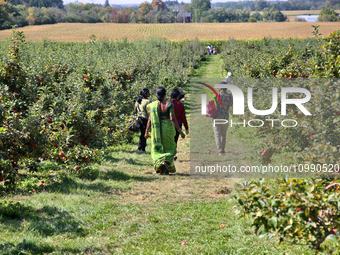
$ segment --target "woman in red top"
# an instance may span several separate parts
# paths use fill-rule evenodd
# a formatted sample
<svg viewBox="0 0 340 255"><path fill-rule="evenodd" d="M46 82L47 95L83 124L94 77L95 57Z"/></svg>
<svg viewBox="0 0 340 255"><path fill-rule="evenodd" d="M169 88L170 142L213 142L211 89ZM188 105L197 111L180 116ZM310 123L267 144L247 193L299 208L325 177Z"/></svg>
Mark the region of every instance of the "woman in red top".
<svg viewBox="0 0 340 255"><path fill-rule="evenodd" d="M181 130L182 126L183 125L185 126L187 136L189 134L189 130L187 120L186 121L185 107L183 103L179 101L179 98L183 98L180 91L176 88L172 90L171 90L170 94L171 100L169 101L173 104L174 108L175 115L180 128ZM175 141L177 146L177 144L180 133L176 130ZM177 158L176 155L175 158Z"/></svg>

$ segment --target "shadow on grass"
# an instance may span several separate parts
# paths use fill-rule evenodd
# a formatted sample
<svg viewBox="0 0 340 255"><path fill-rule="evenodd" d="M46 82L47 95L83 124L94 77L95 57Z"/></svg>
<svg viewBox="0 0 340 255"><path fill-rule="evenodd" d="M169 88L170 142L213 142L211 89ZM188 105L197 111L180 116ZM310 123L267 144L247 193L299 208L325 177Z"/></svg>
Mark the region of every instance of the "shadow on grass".
<svg viewBox="0 0 340 255"><path fill-rule="evenodd" d="M50 246L52 245L46 244L36 243L31 241L27 241L24 239L21 243L15 244L12 242L0 243L0 248L1 254L11 255L24 254L45 254L54 252L58 251L62 254L102 254L97 252L92 248L86 248L82 250L81 249L73 248L66 248L58 249L58 247Z"/></svg>
<svg viewBox="0 0 340 255"><path fill-rule="evenodd" d="M109 162L110 163L116 163L120 161L125 161L129 164L141 166L148 166L151 164L145 163L144 164L145 160L144 158L140 158L140 160L132 159L133 158L129 158L123 157L125 158L120 158L114 157L110 155L106 155L108 156L105 156L105 161ZM144 154L139 153L141 152L137 152L126 150L121 150L121 152L125 153L134 154L145 155L149 155L150 157L150 153Z"/></svg>
<svg viewBox="0 0 340 255"><path fill-rule="evenodd" d="M108 194L112 193L112 186L107 185L101 182L93 183L84 183L73 178L68 177L64 177L60 183L58 182L55 183L46 187L45 190L46 191L50 193L55 192L57 193L68 194L74 193L77 190L100 192ZM116 191L119 192L119 190Z"/></svg>
<svg viewBox="0 0 340 255"><path fill-rule="evenodd" d="M45 244L41 244L37 245L37 244L30 241L26 241L25 239L20 243L15 245L14 243L10 242L0 244L0 248L1 254L15 255L20 254L42 254L49 253L54 251L54 249L52 246Z"/></svg>
<svg viewBox="0 0 340 255"><path fill-rule="evenodd" d="M2 222L8 230L14 233L17 232L27 231L29 232L33 231L38 233L43 236L49 236L61 234L66 234L70 238L83 237L87 235L88 231L82 227L80 222L79 222L68 212L64 210L60 211L57 207L45 206L38 210L34 210L30 207L29 212L15 218L11 217L2 217L1 220ZM29 247L29 243L27 243L27 247ZM0 244L0 251L2 250Z"/></svg>
<svg viewBox="0 0 340 255"><path fill-rule="evenodd" d="M151 176L138 176L130 175L126 173L120 171L114 170L110 170L108 171L100 174L99 178L103 180L108 180L125 181L129 181L134 180L132 181L150 182L159 178Z"/></svg>
<svg viewBox="0 0 340 255"><path fill-rule="evenodd" d="M175 174L170 174L170 176L173 175L173 176L177 176L190 177L190 174L182 173L173 173Z"/></svg>

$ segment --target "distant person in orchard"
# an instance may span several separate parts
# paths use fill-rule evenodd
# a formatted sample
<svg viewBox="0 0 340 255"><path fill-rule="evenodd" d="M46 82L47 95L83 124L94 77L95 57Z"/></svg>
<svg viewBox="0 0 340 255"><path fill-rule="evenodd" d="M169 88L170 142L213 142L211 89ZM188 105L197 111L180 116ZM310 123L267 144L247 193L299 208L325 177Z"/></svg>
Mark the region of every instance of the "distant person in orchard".
<svg viewBox="0 0 340 255"><path fill-rule="evenodd" d="M222 106L216 95L214 97L216 104L217 102L216 108L217 112L216 116L212 117L214 119L222 119L229 120L229 108L232 106L233 102L233 96L226 91L228 89L224 88L220 88L219 91L219 96L221 100L222 104ZM213 127L217 149L217 155L221 155L225 153L226 139L227 130L229 125L229 122L225 124L217 124ZM220 83L221 84L227 84L229 79L228 80L229 76L228 78Z"/></svg>
<svg viewBox="0 0 340 255"><path fill-rule="evenodd" d="M187 136L189 133L189 129L186 117L185 108L184 104L178 100L182 99L180 98L184 98L184 92L179 90L180 89L174 88L176 89L171 90L170 95L170 102L173 104L174 108L175 115L180 129L182 129L182 125L184 125L186 132ZM176 131L176 134L174 138L177 147L177 144L180 133L177 129ZM177 156L175 154L174 160L178 159L177 158Z"/></svg>
<svg viewBox="0 0 340 255"><path fill-rule="evenodd" d="M157 96L158 100L149 104L147 108L148 109L149 117L145 134L145 139L150 137L149 133L148 133L151 127L151 155L154 163L154 167L157 173L163 174L168 175L166 174L177 172L174 163L174 157L176 154L176 144L174 138L177 130L180 134L182 138L185 138L185 135L180 128L177 121L174 110L174 107L172 103L166 101L166 91L164 87L158 87L156 91Z"/></svg>
<svg viewBox="0 0 340 255"><path fill-rule="evenodd" d="M134 110L138 117L138 121L140 124L140 128L141 134L139 140L138 147L138 151L143 152L141 153L146 153L145 146L146 148L146 143L145 132L149 116L147 110L147 105L151 102L147 99L150 97L150 93L148 88L143 88L140 93L140 94L137 98L135 105Z"/></svg>

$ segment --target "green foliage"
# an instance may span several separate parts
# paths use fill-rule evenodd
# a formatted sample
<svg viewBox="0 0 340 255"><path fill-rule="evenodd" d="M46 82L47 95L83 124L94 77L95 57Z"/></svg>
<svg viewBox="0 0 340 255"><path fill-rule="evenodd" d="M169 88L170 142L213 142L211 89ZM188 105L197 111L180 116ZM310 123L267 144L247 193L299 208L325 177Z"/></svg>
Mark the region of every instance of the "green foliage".
<svg viewBox="0 0 340 255"><path fill-rule="evenodd" d="M64 5L63 4L63 0L29 0L28 3L30 7L40 7L38 8L45 7L45 8L52 7L56 7L62 9L63 9Z"/></svg>
<svg viewBox="0 0 340 255"><path fill-rule="evenodd" d="M233 10L229 8L228 9L222 8L216 9L218 8L214 9L210 9L209 11L205 12L203 16L205 22L248 22L248 20L250 16L250 12L247 10L239 9Z"/></svg>
<svg viewBox="0 0 340 255"><path fill-rule="evenodd" d="M263 180L255 181L245 184L242 196L236 197L241 209L240 213L242 217L249 215L253 218L253 225L255 228L255 233L262 237L266 237L271 238L275 237L279 238L279 245L286 241L292 241L296 243L309 244L310 248L314 249L317 253L324 252L323 254L339 254L339 231L340 223L339 208L340 200L339 181L324 179L285 179L283 180L276 180L278 191L272 190L265 184Z"/></svg>
<svg viewBox="0 0 340 255"><path fill-rule="evenodd" d="M251 15L251 17L256 19L258 21L262 21L263 20L263 16L258 12L257 11Z"/></svg>
<svg viewBox="0 0 340 255"><path fill-rule="evenodd" d="M10 19L10 15L9 15L12 11L12 5L4 1L0 1L0 30L10 28L11 24Z"/></svg>
<svg viewBox="0 0 340 255"><path fill-rule="evenodd" d="M326 38L306 39L302 40L294 39L283 40L275 39L267 39L252 41L238 41L232 40L227 43L222 52L224 60L224 67L226 72L231 71L235 77L250 77L255 79L238 85L246 91L246 86L252 87L258 98L255 104L255 109L270 109L271 100L264 100L266 94L274 87L280 88L285 87L305 87L312 92L312 98L307 106L312 116L304 116L295 106L288 108L287 118L298 120L299 125L294 128L286 128L284 132L278 127L271 128L268 124L256 129L255 135L262 137L262 143L257 147L263 163L270 163L272 156L288 152L294 154L292 158L280 158L284 162L289 162L315 164L321 166L327 162L336 165L340 156L339 111L340 104L339 95L339 79L318 79L322 78L339 78L340 67L339 62L339 42L340 34L338 30ZM279 98L277 111L269 116L254 116L249 111L244 114L243 119L250 119L255 117L265 122L266 119L278 119L282 121L283 117L280 112L281 106ZM262 80L257 78L267 78Z"/></svg>
<svg viewBox="0 0 340 255"><path fill-rule="evenodd" d="M250 17L248 20L248 22L257 22L257 19L254 17Z"/></svg>
<svg viewBox="0 0 340 255"><path fill-rule="evenodd" d="M339 21L339 14L334 11L334 9L324 8L326 9L321 10L317 21L322 22L334 22Z"/></svg>
<svg viewBox="0 0 340 255"><path fill-rule="evenodd" d="M4 217L11 218L22 218L26 216L30 213L31 209L31 208L24 205L19 202L17 202L2 200L4 201L0 201L0 219L1 221Z"/></svg>
<svg viewBox="0 0 340 255"><path fill-rule="evenodd" d="M282 22L286 21L287 17L283 15L281 11L276 11L272 13L272 17L274 21L278 22Z"/></svg>
<svg viewBox="0 0 340 255"><path fill-rule="evenodd" d="M267 20L270 20L278 22L283 22L287 20L287 17L282 14L281 11L278 10L273 7L271 9L265 8L263 11L263 18Z"/></svg>
<svg viewBox="0 0 340 255"><path fill-rule="evenodd" d="M324 44L320 46L320 51L315 53L315 58L312 59L312 63L314 66L314 76L320 78L320 77L335 78L340 78L340 30L339 30L332 33L325 38Z"/></svg>
<svg viewBox="0 0 340 255"><path fill-rule="evenodd" d="M17 184L16 180L19 172L28 170L32 172L40 171L41 161L55 161L64 173L87 171L90 163L99 162L107 145L113 145L134 135L126 129L125 124L133 109L136 97L144 86L153 91L159 86L169 88L185 86L193 69L198 67L201 60L206 53L204 47L197 41L186 41L178 44L161 39L152 38L146 41L133 42L121 41L112 42L96 41L92 35L90 43L55 43L51 42L33 43L26 43L22 32L14 31L11 41L9 54L0 56L3 60L0 65L0 98L1 102L0 113L0 152L1 180L8 189L14 189Z"/></svg>

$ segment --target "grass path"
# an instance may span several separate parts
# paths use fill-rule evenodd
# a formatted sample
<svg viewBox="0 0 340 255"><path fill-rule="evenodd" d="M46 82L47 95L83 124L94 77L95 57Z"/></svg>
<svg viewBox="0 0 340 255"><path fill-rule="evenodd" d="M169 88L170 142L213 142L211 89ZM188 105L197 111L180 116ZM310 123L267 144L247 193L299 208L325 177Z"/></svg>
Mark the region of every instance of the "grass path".
<svg viewBox="0 0 340 255"><path fill-rule="evenodd" d="M104 161L93 174L78 178L70 176L62 181L45 187L43 191L27 196L18 194L10 199L22 202L28 213L23 217L5 218L0 215L0 254L7 254L258 254L309 254L300 246L286 246L276 247L277 240L263 240L254 235L248 219L239 219L234 216L235 203L231 196L239 189L236 180L215 178L205 179L193 179L189 177L190 154L190 137L179 141L177 168L177 173L169 176L161 176L154 173L150 153L138 154L136 145L121 145L110 149L106 154ZM207 77L218 74L221 62L219 56L209 56L208 61L196 70L195 77ZM240 134L235 134L232 141L234 147L239 147L241 155L245 150L247 141L240 139ZM185 246L180 244L186 240ZM225 228L219 228L222 223Z"/></svg>

